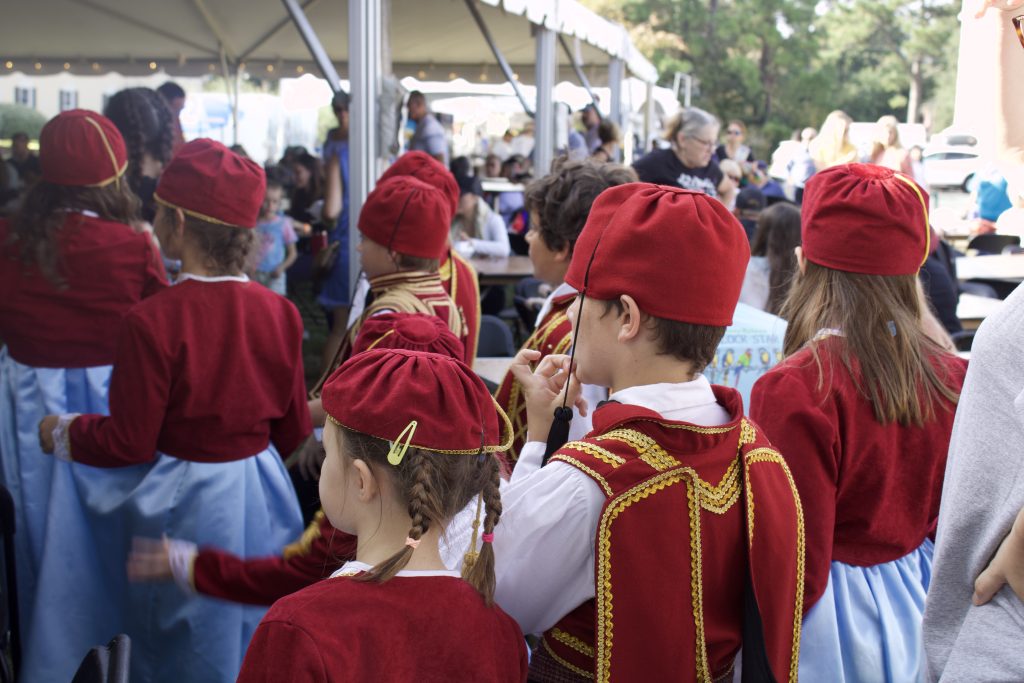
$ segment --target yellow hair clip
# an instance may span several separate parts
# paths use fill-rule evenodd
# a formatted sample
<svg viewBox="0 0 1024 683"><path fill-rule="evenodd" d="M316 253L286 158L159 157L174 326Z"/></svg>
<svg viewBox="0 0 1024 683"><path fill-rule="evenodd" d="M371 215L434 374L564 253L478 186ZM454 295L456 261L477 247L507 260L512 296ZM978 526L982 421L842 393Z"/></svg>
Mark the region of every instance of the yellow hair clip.
<svg viewBox="0 0 1024 683"><path fill-rule="evenodd" d="M398 466L403 460L418 425L417 421L413 419L399 435L395 441L391 441L387 459L392 466Z"/></svg>

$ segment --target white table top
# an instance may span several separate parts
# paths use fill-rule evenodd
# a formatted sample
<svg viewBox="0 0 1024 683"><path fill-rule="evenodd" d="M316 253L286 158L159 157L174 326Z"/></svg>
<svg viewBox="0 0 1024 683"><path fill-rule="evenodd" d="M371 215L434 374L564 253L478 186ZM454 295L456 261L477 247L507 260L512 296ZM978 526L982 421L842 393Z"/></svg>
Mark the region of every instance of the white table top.
<svg viewBox="0 0 1024 683"><path fill-rule="evenodd" d="M473 368L480 376L496 384L500 384L513 360L513 357L476 357Z"/></svg>
<svg viewBox="0 0 1024 683"><path fill-rule="evenodd" d="M956 260L957 276L959 280L980 279L986 279L1016 281L1024 281L1024 254L1002 254L994 255L961 257Z"/></svg>
<svg viewBox="0 0 1024 683"><path fill-rule="evenodd" d="M957 310L957 317L962 320L982 320L990 315L1000 308L1004 302L1003 300L979 296L967 293L960 294Z"/></svg>

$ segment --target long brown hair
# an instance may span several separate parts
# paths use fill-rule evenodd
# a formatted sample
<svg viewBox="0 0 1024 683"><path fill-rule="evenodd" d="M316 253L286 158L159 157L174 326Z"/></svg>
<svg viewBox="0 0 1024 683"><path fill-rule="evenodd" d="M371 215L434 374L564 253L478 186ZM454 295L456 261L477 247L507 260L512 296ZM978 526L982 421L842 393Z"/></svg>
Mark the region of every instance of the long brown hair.
<svg viewBox="0 0 1024 683"><path fill-rule="evenodd" d="M88 187L59 185L40 180L31 187L11 221L12 228L7 244L18 246L20 261L27 267L35 266L57 288L65 287L66 283L61 273L60 256L57 241L58 233L64 224L68 210L89 210L106 220L123 223L135 227L139 220L139 201L123 179L101 187Z"/></svg>
<svg viewBox="0 0 1024 683"><path fill-rule="evenodd" d="M801 214L798 208L787 202L780 202L762 211L757 220L757 227L751 243L751 256L766 257L769 268L769 294L766 311L775 315L779 314L797 269L797 262L794 250L801 242Z"/></svg>
<svg viewBox="0 0 1024 683"><path fill-rule="evenodd" d="M498 461L493 454L472 455L439 453L410 447L398 467L390 465L387 460L389 445L385 441L342 427L338 429L343 435L343 456L361 459L369 463L376 477L382 473L390 477L398 493L407 504L412 524L408 537L418 541L433 525L442 529L477 496L481 496L485 512L482 534L492 534L502 512L499 485L500 478ZM487 605L492 605L495 585L493 548L490 542L480 544L480 550L467 552L461 574L481 595ZM392 578L407 565L413 553L413 547L407 545L360 577L359 580L382 583Z"/></svg>
<svg viewBox="0 0 1024 683"><path fill-rule="evenodd" d="M825 385L825 373L815 337L821 328L838 328L844 336L840 361L854 380L859 392L871 402L876 419L882 424L921 425L935 416L935 403L948 403L942 407L950 411L960 395L930 361L944 351L924 334L920 326L921 312L915 275L884 276L849 273L821 266L807 261L805 273L797 277L782 308L782 316L789 321L784 340L784 352L789 357L807 344L819 368L819 389Z"/></svg>

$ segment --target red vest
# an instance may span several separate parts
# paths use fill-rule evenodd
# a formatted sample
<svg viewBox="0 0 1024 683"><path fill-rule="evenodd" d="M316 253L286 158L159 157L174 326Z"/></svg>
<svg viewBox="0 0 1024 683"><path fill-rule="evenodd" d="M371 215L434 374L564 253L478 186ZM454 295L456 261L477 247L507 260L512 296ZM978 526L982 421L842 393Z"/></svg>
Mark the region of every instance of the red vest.
<svg viewBox="0 0 1024 683"><path fill-rule="evenodd" d="M311 398L319 398L323 385L329 377L351 354L354 343L364 321L375 314L386 311L435 315L445 322L466 349L466 356L462 359L468 364L473 363L469 353L467 328L460 311L442 285L438 273L415 271L405 271L372 278L369 283L374 298L357 321L350 327L332 361L310 393Z"/></svg>
<svg viewBox="0 0 1024 683"><path fill-rule="evenodd" d="M551 308L524 344L523 348L542 352L541 359L548 355L568 353L572 338L572 327L566 312L576 297L576 293L560 296L553 300ZM498 454L504 465L506 471L511 472L518 458L518 454L525 442L527 430L527 420L525 399L521 386L512 373L508 371L495 395L496 401L510 418L513 431L513 443L508 451Z"/></svg>
<svg viewBox="0 0 1024 683"><path fill-rule="evenodd" d="M477 275L471 264L455 251L450 249L442 260L439 271L442 285L461 313L466 327L465 346L467 363L471 368L477 353L481 313L480 294Z"/></svg>
<svg viewBox="0 0 1024 683"><path fill-rule="evenodd" d="M595 413L592 437L565 445L551 459L573 466L592 479L607 496L595 537L595 599L586 602L545 633L530 676L539 681L579 677L607 681L712 681L729 677L741 640L744 588L748 566L762 620L769 663L777 681L796 681L803 597L804 535L800 500L784 459L743 415L738 392L715 385L715 396L734 418L722 427L704 427L666 420L652 411L629 405L607 404ZM744 499L749 522L748 535L743 528ZM746 498L740 494L745 475Z"/></svg>

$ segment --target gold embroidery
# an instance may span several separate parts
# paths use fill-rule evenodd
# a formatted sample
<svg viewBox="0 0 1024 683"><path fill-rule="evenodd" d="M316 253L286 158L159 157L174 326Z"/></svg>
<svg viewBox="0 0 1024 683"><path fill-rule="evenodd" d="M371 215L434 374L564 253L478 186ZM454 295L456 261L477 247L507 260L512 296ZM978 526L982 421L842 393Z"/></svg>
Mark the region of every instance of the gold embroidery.
<svg viewBox="0 0 1024 683"><path fill-rule="evenodd" d="M657 471L662 472L682 464L669 454L651 437L638 431L631 429L619 428L594 438L597 440L615 440L627 444L635 450L641 460Z"/></svg>
<svg viewBox="0 0 1024 683"><path fill-rule="evenodd" d="M282 555L286 561L296 556L303 556L309 553L313 542L320 536L320 528L324 515L323 510L318 510L310 524L304 531L299 540L284 547Z"/></svg>
<svg viewBox="0 0 1024 683"><path fill-rule="evenodd" d="M705 682L710 680L705 641L703 614L699 500L694 488L694 480L699 479L691 467L683 467L672 471L659 474L622 493L607 505L599 523L597 544L599 556L596 581L597 603L597 655L595 660L596 680L610 681L611 654L613 639L613 617L611 573L611 525L619 514L633 504L671 485L681 482L686 484L689 509L691 560L691 598L695 622L697 674L696 681Z"/></svg>
<svg viewBox="0 0 1024 683"><path fill-rule="evenodd" d="M739 442L740 448L744 445L753 444L756 439L756 430L751 423L744 418L741 418L741 432Z"/></svg>
<svg viewBox="0 0 1024 683"><path fill-rule="evenodd" d="M710 512L721 515L726 513L738 501L740 493L739 458L736 458L729 466L718 485L714 486L700 478L696 478L696 482L701 508Z"/></svg>
<svg viewBox="0 0 1024 683"><path fill-rule="evenodd" d="M565 444L563 448L582 452L598 459L613 467L617 467L625 463L625 459L599 446L586 442L581 442L577 441Z"/></svg>
<svg viewBox="0 0 1024 683"><path fill-rule="evenodd" d="M564 659L554 652L545 638L542 638L541 641L544 648L549 655L560 665L568 669L576 674L591 680L594 680L594 674L572 664Z"/></svg>
<svg viewBox="0 0 1024 683"><path fill-rule="evenodd" d="M557 460L566 462L579 469L590 476L595 480L605 493L609 497L613 495L613 491L607 482L602 476L592 469L578 460L563 453L558 453L549 460L553 461Z"/></svg>
<svg viewBox="0 0 1024 683"><path fill-rule="evenodd" d="M588 657L593 658L594 654L594 649L582 640L558 628L553 628L551 634L554 639L572 649Z"/></svg>
<svg viewBox="0 0 1024 683"><path fill-rule="evenodd" d="M789 676L789 680L795 683L797 679L804 595L805 561L805 527L803 511L798 491L785 459L778 452L768 448L758 448L750 451L745 456L748 474L750 464L765 462L773 463L781 467L787 478L792 494L797 516L797 571L796 594L794 612L793 643ZM751 503L748 512L748 521L750 525L750 537L751 543L753 538L753 515L752 492L748 489L748 499Z"/></svg>

